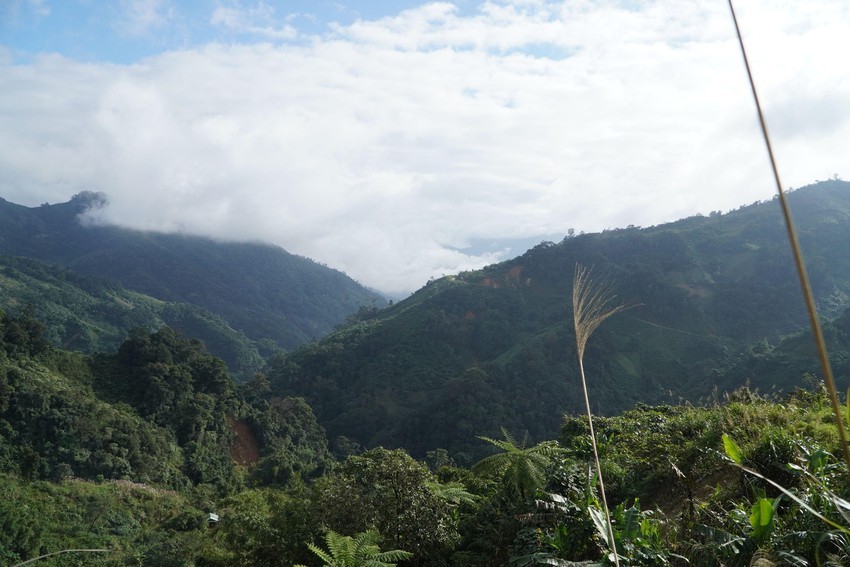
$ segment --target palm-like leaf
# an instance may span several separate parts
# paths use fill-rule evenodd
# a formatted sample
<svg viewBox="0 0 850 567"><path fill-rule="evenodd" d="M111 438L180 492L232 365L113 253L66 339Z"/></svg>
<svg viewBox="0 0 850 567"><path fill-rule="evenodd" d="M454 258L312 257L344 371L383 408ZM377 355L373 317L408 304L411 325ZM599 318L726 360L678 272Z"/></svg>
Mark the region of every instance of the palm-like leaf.
<svg viewBox="0 0 850 567"><path fill-rule="evenodd" d="M545 471L551 462L552 458L559 450L556 444L549 442L526 448L526 440L521 444L517 444L513 436L506 429L502 428L504 440L497 440L486 437L478 437L504 451L484 458L473 466L472 470L475 474L484 475L500 476L506 485L516 490L522 498L538 489L542 488L545 482Z"/></svg>
<svg viewBox="0 0 850 567"><path fill-rule="evenodd" d="M381 551L379 545L381 538L380 534L372 530L358 534L354 537L341 535L329 529L325 536L326 544L328 548L327 552L315 545L308 543L308 548L321 559L325 567L393 567L397 562L411 558L411 553L401 550Z"/></svg>
<svg viewBox="0 0 850 567"><path fill-rule="evenodd" d="M438 482L429 482L428 486L437 497L451 505L457 505L464 504L473 505L478 501L479 497L466 491L464 485L458 482L450 482L445 484Z"/></svg>
<svg viewBox="0 0 850 567"><path fill-rule="evenodd" d="M326 552L317 546L311 543L306 544L310 550L319 557L322 562L327 565L335 565L336 558Z"/></svg>

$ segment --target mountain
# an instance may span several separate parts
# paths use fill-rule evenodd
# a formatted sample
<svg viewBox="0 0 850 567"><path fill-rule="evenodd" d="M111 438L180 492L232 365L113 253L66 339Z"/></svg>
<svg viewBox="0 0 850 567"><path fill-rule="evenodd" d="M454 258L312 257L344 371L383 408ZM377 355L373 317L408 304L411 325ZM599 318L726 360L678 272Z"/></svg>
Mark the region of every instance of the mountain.
<svg viewBox="0 0 850 567"><path fill-rule="evenodd" d="M81 225L80 215L91 208L104 205L105 196L84 191L66 203L29 208L0 200L0 255L30 258L43 263L60 265L80 274L95 276L116 282L129 289L169 303L194 305L220 317L236 332L256 341L268 338L281 348L290 349L327 333L363 306L383 306L385 300L342 273L305 258L290 254L278 247L266 244L222 242L195 236L138 231L112 226Z"/></svg>
<svg viewBox="0 0 850 567"><path fill-rule="evenodd" d="M188 336L202 340L210 350L225 361L236 377L249 378L264 365L264 358L276 350L266 343L253 341L230 327L221 317L195 305L162 301L146 295L128 290L117 283L92 276L79 274L66 268L44 264L27 258L0 256L0 308L16 312L31 309L45 325L45 337L54 346L87 353L114 352L134 328L158 329L166 325Z"/></svg>
<svg viewBox="0 0 850 567"><path fill-rule="evenodd" d="M476 455L477 435L498 436L500 426L539 439L552 437L564 413L580 412L583 407L571 319L571 284L576 263L593 267L593 279L610 282L619 300L634 307L606 322L591 338L584 358L594 412L611 414L630 407L637 401L652 403L698 399L711 395L716 384L731 388L732 370L753 343L773 344L808 324L778 202L757 202L725 214L714 213L647 228L634 227L568 237L558 244L546 242L507 262L433 281L405 300L380 311L363 312L359 321L295 352L274 358L268 370L276 394L305 396L331 438L346 436L366 445L403 446L420 455L436 448L447 448L460 463ZM841 316L850 299L850 183L832 180L790 192L789 197L816 296L825 317ZM771 388L770 375L757 375L753 387ZM783 380L783 388L796 381Z"/></svg>

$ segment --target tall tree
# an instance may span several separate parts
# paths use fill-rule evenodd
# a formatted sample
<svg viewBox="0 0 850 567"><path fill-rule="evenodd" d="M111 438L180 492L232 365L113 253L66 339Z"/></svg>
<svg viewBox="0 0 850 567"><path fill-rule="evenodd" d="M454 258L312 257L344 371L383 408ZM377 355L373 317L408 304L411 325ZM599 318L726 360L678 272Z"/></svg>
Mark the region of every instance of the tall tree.
<svg viewBox="0 0 850 567"><path fill-rule="evenodd" d="M451 512L451 506L430 488L435 478L425 465L412 459L405 451L376 448L358 456L351 456L333 472L317 480L314 489L315 515L328 527L343 533L352 534L374 528L393 546L411 551L418 562L447 554L459 540L456 521Z"/></svg>

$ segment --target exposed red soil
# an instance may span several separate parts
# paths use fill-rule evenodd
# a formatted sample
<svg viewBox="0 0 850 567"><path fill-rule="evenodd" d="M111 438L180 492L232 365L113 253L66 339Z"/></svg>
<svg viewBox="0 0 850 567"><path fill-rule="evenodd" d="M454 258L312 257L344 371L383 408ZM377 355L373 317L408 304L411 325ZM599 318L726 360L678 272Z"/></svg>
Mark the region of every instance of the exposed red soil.
<svg viewBox="0 0 850 567"><path fill-rule="evenodd" d="M247 424L228 415L228 423L235 435L234 442L230 449L231 458L237 464L244 466L248 466L255 463L259 460L260 454L258 442Z"/></svg>
<svg viewBox="0 0 850 567"><path fill-rule="evenodd" d="M515 288L519 287L522 285L529 285L530 281L528 278L523 282L521 278L524 267L522 266L514 266L504 273L501 281L488 277L481 278L478 283L483 286L494 288L500 288L504 286Z"/></svg>

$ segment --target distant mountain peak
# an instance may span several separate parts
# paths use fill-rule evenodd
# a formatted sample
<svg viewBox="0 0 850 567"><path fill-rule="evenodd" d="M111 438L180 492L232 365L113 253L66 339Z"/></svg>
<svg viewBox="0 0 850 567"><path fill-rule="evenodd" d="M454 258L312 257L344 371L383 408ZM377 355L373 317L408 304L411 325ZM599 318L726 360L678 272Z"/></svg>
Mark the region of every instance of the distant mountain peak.
<svg viewBox="0 0 850 567"><path fill-rule="evenodd" d="M74 205L78 210L79 213L100 209L106 206L109 202L107 195L104 193L85 190L76 194L70 199L70 203Z"/></svg>

